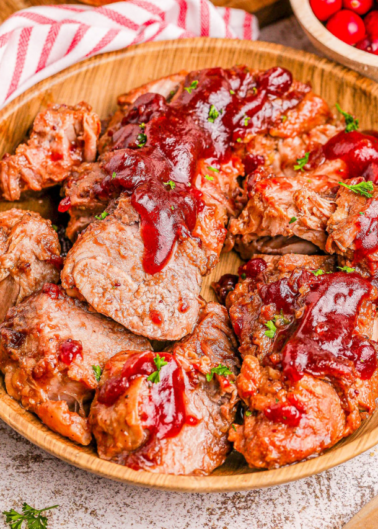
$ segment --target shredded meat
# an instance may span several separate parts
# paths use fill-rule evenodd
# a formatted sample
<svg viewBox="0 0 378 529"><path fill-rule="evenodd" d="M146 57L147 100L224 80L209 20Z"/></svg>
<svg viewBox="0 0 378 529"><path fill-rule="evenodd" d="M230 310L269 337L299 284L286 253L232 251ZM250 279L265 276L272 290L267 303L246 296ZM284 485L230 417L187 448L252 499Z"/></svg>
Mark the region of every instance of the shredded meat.
<svg viewBox="0 0 378 529"><path fill-rule="evenodd" d="M29 190L37 191L64 181L72 167L80 165L84 161L91 162L95 160L97 149L97 142L100 132L100 121L96 114L92 112L91 107L83 102L74 107L65 105L49 105L47 109L39 113L34 121L30 137L27 142L18 146L14 155L5 155L0 162L0 184L2 193L5 199L10 201L19 199L22 191Z"/></svg>

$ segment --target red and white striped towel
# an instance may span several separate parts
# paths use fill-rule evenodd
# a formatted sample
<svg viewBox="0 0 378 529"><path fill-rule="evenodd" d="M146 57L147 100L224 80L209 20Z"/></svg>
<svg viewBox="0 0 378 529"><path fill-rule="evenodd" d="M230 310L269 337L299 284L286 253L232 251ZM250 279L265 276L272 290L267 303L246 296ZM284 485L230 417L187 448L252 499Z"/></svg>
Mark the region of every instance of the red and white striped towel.
<svg viewBox="0 0 378 529"><path fill-rule="evenodd" d="M258 35L258 25L256 17L240 10L225 8L217 8L207 0L131 0L97 8L75 5L44 6L31 8L17 12L4 22L0 27L0 108L32 85L51 75L56 73L73 64L93 55L121 49L130 45L144 42L202 36L223 38L256 39Z"/></svg>

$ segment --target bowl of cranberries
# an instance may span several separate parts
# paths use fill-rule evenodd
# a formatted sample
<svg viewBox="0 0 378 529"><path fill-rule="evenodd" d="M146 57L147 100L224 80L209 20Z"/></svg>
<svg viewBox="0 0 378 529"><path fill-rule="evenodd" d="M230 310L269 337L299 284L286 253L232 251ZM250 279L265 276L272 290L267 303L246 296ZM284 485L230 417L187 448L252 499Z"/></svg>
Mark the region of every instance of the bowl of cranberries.
<svg viewBox="0 0 378 529"><path fill-rule="evenodd" d="M332 59L342 63L377 81L378 81L378 0L290 0L295 15L312 42L322 53Z"/></svg>

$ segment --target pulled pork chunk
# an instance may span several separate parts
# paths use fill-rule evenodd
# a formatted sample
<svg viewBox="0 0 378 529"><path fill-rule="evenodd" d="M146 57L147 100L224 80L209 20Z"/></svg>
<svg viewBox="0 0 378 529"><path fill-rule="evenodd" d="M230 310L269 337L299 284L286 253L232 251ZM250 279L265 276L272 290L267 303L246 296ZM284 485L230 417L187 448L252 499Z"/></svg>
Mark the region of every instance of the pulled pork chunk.
<svg viewBox="0 0 378 529"><path fill-rule="evenodd" d="M112 358L106 364L90 413L90 422L100 457L137 469L141 469L156 473L194 475L208 474L223 463L231 447L227 440L227 433L234 419L238 400L235 384L236 375L238 371L238 360L236 356L236 342L225 308L210 302L203 310L193 333L164 352L156 354L151 351L136 354L126 350Z"/></svg>
<svg viewBox="0 0 378 529"><path fill-rule="evenodd" d="M138 351L151 348L147 339L135 336L119 325L89 310L86 305L68 297L58 285L46 284L40 292L33 295L9 311L6 319L0 327L1 344L0 349L0 367L4 375L7 392L27 409L36 413L48 427L78 443L85 445L90 443L91 437L86 408L98 384L94 368L100 372L107 360L124 349Z"/></svg>
<svg viewBox="0 0 378 529"><path fill-rule="evenodd" d="M22 191L29 190L37 191L63 182L73 167L79 165L84 161L93 162L96 157L98 139L100 132L100 121L96 114L92 112L91 107L83 102L73 107L66 105L49 105L47 109L39 113L34 121L30 137L27 142L17 147L15 155L5 155L0 162L0 184L3 197L7 200L19 200Z"/></svg>
<svg viewBox="0 0 378 529"><path fill-rule="evenodd" d="M63 262L60 256L60 246L57 233L53 228L50 221L44 219L37 213L15 209L0 213L0 323L4 319L9 308L18 303L28 296L41 289L46 282L55 283L59 282L59 273Z"/></svg>
<svg viewBox="0 0 378 529"><path fill-rule="evenodd" d="M262 256L253 259L241 268L241 279L226 300L234 330L239 338L243 364L237 383L239 395L247 407L243 424L230 431L229 439L234 443L234 447L244 455L249 465L256 468L275 468L319 454L356 430L375 409L375 399L378 394L378 378L376 345L371 339L378 291L371 283L356 273L332 272L335 265L334 258L327 256L286 256L266 258Z"/></svg>

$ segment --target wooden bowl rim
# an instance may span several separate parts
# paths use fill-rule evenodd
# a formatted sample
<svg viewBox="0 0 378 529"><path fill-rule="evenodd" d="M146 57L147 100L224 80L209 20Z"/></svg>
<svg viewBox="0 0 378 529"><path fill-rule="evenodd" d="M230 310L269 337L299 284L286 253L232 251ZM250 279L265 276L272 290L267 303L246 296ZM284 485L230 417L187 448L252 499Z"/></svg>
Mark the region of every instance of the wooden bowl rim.
<svg viewBox="0 0 378 529"><path fill-rule="evenodd" d="M312 10L309 0L290 0L291 6L297 19L305 31L311 36L332 52L341 56L349 62L355 61L363 66L373 67L378 68L378 57L375 55L356 48L343 42L332 34L317 18Z"/></svg>
<svg viewBox="0 0 378 529"><path fill-rule="evenodd" d="M238 491L269 487L308 477L338 465L362 453L378 443L378 427L370 432L363 433L351 442L335 448L316 458L274 470L228 475L192 476L183 476L156 474L143 471L138 472L126 467L101 459L45 427L34 414L26 411L6 393L2 383L0 389L0 418L24 437L49 453L77 467L100 476L134 485L183 492L217 492ZM163 41L132 46L123 50L111 52L93 57L76 64L38 83L17 97L0 111L0 123L20 107L35 97L41 90L51 88L57 83L67 79L82 71L97 67L110 61L121 60L131 55L136 56L160 50L168 51L194 47L201 51L204 45L204 38L191 38L174 41ZM223 49L238 46L247 49L255 49L270 54L272 59L284 56L290 59L303 61L312 66L335 73L352 84L357 84L361 90L368 91L378 98L378 84L340 65L306 52L296 50L279 45L260 41L238 41L231 39L222 39L206 38L206 44L214 49L219 48Z"/></svg>

